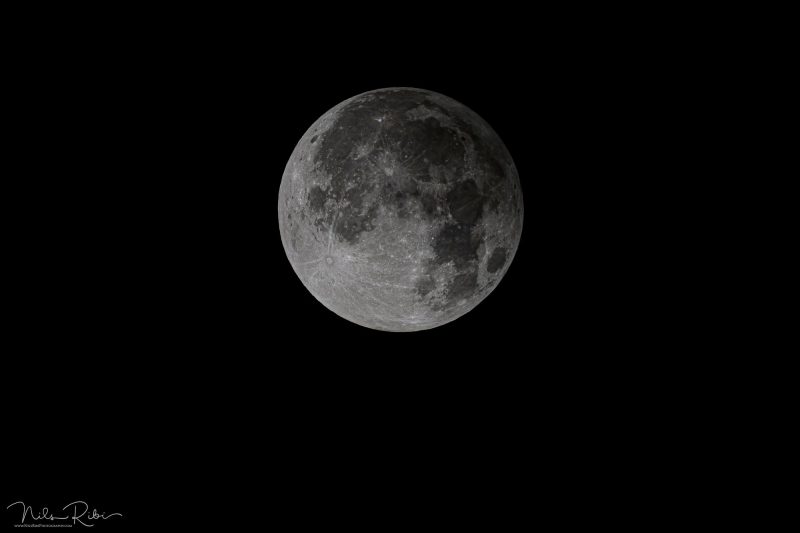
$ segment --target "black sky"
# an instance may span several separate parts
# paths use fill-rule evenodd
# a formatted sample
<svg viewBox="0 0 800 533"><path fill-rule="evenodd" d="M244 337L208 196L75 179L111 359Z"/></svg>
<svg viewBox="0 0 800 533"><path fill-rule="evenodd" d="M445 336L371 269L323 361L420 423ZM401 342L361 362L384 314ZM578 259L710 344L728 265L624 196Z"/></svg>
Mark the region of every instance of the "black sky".
<svg viewBox="0 0 800 533"><path fill-rule="evenodd" d="M436 12L429 6L405 5L355 13L341 7L321 14L310 4L295 12L220 12L216 10L31 13L16 18L18 32L4 37L11 56L4 69L13 119L3 198L9 271L3 383L11 475L4 477L4 498L53 507L79 499L126 514L126 525L237 520L260 527L290 516L302 523L324 518L345 523L375 514L378 525L434 509L462 518L483 517L496 526L505 506L517 509L532 497L525 489L512 489L506 474L527 476L536 439L556 444L557 414L573 401L576 383L589 383L601 367L592 349L628 327L615 319L614 282L606 277L616 246L599 222L600 182L614 172L607 152L582 141L614 134L599 125L614 114L600 94L612 75L587 42L576 55L563 18L502 8ZM487 299L464 317L434 330L401 334L372 331L343 320L318 304L293 273L279 241L276 207L280 177L294 146L314 120L343 99L389 85L438 91L467 105L490 123L506 144L518 168L525 202L524 230L517 255L504 279Z"/></svg>

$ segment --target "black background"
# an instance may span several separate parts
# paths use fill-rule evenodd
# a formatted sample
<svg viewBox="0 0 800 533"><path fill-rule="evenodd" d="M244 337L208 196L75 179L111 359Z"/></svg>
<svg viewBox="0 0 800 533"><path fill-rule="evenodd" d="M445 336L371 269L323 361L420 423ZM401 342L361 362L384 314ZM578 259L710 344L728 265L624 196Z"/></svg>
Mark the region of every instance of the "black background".
<svg viewBox="0 0 800 533"><path fill-rule="evenodd" d="M620 263L617 231L625 224L608 201L628 185L617 178L631 169L615 160L620 91L632 94L648 80L617 85L611 60L588 40L576 42L575 17L503 8L436 12L429 6L402 5L397 8L321 11L309 4L298 12L71 12L21 14L5 39L10 58L3 76L13 96L5 99L10 127L3 199L7 305L4 323L4 506L16 500L53 509L79 498L105 512L123 512L125 519L102 528L234 521L264 527L284 522L381 526L403 521L426 524L485 523L495 527L542 496L536 473L563 464L553 450L568 450L577 443L563 436L571 427L593 425L592 398L615 396L602 382L630 369L631 360L614 355L639 343L631 328L648 328L647 318L636 317L639 295L626 293L623 307L617 279L635 273L652 258L638 255ZM525 224L519 250L505 278L485 301L461 319L433 330L406 334L374 332L343 320L319 305L295 277L280 244L276 212L279 179L295 144L313 121L338 102L365 91L388 86L418 87L440 92L466 104L489 122L505 142L518 168L525 200ZM18 516L2 510L6 525Z"/></svg>

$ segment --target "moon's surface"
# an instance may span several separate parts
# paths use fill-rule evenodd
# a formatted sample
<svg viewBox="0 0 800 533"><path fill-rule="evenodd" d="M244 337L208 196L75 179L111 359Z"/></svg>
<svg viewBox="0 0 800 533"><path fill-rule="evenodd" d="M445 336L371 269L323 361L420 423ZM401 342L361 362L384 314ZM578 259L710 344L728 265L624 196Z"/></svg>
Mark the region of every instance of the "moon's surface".
<svg viewBox="0 0 800 533"><path fill-rule="evenodd" d="M342 102L320 117L300 139L285 169L280 187L278 210L281 237L288 258L302 283L322 304L341 317L365 327L389 331L413 331L433 328L452 321L471 310L492 291L508 269L519 244L523 220L523 201L517 170L504 144L487 123L467 107L443 95L429 91L410 88L387 88L364 93Z"/></svg>

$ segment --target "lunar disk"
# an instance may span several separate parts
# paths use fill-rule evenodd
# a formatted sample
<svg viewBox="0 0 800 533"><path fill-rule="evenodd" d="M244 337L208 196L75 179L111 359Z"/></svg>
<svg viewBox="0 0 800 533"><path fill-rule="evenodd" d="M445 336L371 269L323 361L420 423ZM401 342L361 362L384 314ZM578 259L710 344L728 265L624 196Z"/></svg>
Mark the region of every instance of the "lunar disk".
<svg viewBox="0 0 800 533"><path fill-rule="evenodd" d="M504 144L487 123L467 107L443 95L421 89L389 88L366 92L342 102L320 117L298 142L283 173L278 203L280 233L287 257L302 283L323 305L341 317L365 327L389 331L412 331L434 328L462 316L484 299L503 277L516 252L523 226L523 203L517 170Z"/></svg>

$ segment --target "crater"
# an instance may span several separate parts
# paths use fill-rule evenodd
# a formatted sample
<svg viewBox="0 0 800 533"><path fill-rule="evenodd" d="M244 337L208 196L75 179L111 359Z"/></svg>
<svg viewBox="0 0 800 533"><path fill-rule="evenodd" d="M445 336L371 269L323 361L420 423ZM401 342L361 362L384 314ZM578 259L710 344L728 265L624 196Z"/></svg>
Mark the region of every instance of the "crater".
<svg viewBox="0 0 800 533"><path fill-rule="evenodd" d="M505 247L499 247L495 248L487 263L487 271L490 273L494 273L502 268L506 261L506 255L507 253Z"/></svg>

